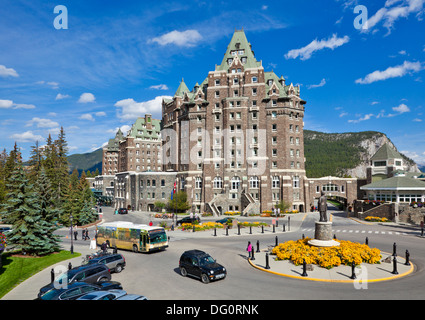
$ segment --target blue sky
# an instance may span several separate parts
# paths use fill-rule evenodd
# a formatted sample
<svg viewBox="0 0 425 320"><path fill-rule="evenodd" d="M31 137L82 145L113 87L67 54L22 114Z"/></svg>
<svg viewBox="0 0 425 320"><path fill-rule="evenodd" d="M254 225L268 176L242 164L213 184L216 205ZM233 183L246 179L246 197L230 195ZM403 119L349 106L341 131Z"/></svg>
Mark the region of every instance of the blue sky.
<svg viewBox="0 0 425 320"><path fill-rule="evenodd" d="M64 127L71 154L89 152L102 146L119 128L128 129L137 117L149 111L156 118L161 118L161 97L174 95L181 79L192 89L196 82L201 83L216 64L220 64L234 30L243 28L257 59L261 60L266 71L272 70L279 76L284 75L286 82L301 85L301 98L307 101L305 116L305 129L327 132L353 132L371 130L384 132L395 144L397 149L421 164L425 164L425 23L424 0L359 1L354 0L294 1L119 1L35 1L0 0L0 147L10 151L16 141L25 159L37 139L43 146L49 133L56 139L60 126ZM57 4L67 7L68 29L55 29L54 20L64 12L53 13ZM353 12L358 5L367 10Z"/></svg>

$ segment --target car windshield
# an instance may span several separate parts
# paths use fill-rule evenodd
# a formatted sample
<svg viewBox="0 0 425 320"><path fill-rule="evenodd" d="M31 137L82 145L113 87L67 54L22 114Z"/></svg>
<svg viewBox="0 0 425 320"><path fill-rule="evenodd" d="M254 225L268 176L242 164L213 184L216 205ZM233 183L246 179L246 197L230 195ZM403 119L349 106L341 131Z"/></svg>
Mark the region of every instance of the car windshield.
<svg viewBox="0 0 425 320"><path fill-rule="evenodd" d="M211 256L207 255L200 257L199 260L201 266L203 266L213 263L215 263L215 261Z"/></svg>
<svg viewBox="0 0 425 320"><path fill-rule="evenodd" d="M149 232L149 236L150 242L151 244L158 243L162 242L167 241L167 237L165 231L161 230L152 230L150 231Z"/></svg>

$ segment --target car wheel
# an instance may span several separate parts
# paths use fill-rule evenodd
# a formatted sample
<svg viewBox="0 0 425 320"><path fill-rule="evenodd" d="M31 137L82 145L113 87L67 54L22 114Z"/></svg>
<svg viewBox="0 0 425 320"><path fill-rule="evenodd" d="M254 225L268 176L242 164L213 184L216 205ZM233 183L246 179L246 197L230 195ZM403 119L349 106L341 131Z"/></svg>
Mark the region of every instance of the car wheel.
<svg viewBox="0 0 425 320"><path fill-rule="evenodd" d="M109 279L105 277L103 277L99 279L98 282L104 282L109 281Z"/></svg>
<svg viewBox="0 0 425 320"><path fill-rule="evenodd" d="M183 267L181 267L180 270L182 276L185 277L186 277L188 273L187 274L187 270Z"/></svg>
<svg viewBox="0 0 425 320"><path fill-rule="evenodd" d="M115 271L116 273L120 273L123 269L122 265L120 264L119 264L115 267Z"/></svg>
<svg viewBox="0 0 425 320"><path fill-rule="evenodd" d="M210 281L210 280L207 274L203 273L201 276L201 281L205 284L209 283Z"/></svg>

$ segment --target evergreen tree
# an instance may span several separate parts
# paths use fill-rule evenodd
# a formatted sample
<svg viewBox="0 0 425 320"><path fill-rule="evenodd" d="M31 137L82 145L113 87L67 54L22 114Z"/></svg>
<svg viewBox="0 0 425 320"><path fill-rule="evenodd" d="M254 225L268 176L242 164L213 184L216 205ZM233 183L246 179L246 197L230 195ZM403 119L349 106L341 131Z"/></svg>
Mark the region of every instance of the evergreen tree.
<svg viewBox="0 0 425 320"><path fill-rule="evenodd" d="M81 205L79 201L79 192L78 187L79 185L78 172L75 168L69 179L69 183L62 197L63 203L62 207L63 211L61 217L61 222L69 227L70 223L70 217L72 213L73 219L73 224L79 224L79 214L81 209Z"/></svg>
<svg viewBox="0 0 425 320"><path fill-rule="evenodd" d="M37 141L36 140L35 146L31 146L31 150L29 162L28 163L30 168L29 175L30 182L33 183L36 181L39 176L39 173L42 167L43 156L42 155L42 151L39 146L39 142Z"/></svg>
<svg viewBox="0 0 425 320"><path fill-rule="evenodd" d="M48 226L42 217L38 196L34 189L33 185L29 183L21 163L17 163L15 169L12 173L7 182L8 191L6 203L3 206L4 209L3 214L7 223L12 224L12 229L8 236L8 241L10 245L21 251L25 254L34 255L43 255L51 252L51 246L48 237Z"/></svg>
<svg viewBox="0 0 425 320"><path fill-rule="evenodd" d="M55 173L56 171L55 178L55 185L57 185L57 197L58 205L61 205L63 192L63 188L66 188L69 182L69 164L67 156L68 149L68 145L65 139L65 133L62 126L57 140L54 141L55 148L56 154Z"/></svg>
<svg viewBox="0 0 425 320"><path fill-rule="evenodd" d="M39 176L37 180L36 187L35 189L37 193L40 207L40 213L42 218L46 225L47 237L51 248L50 252L58 251L59 247L59 237L53 233L59 228L58 225L59 217L62 211L56 207L54 199L52 193L51 186L50 182L46 176L44 168L41 168Z"/></svg>
<svg viewBox="0 0 425 320"><path fill-rule="evenodd" d="M0 155L0 205L5 201L6 195L6 179L5 164L7 159L7 155L6 150L5 148L2 153ZM1 208L0 210L1 212Z"/></svg>

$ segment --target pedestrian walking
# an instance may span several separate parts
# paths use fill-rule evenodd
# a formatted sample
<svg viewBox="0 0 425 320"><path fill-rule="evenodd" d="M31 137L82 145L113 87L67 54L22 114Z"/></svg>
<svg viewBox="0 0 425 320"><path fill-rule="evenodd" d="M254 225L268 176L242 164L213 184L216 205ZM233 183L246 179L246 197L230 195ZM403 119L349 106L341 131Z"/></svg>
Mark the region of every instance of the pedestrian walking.
<svg viewBox="0 0 425 320"><path fill-rule="evenodd" d="M252 245L250 241L248 241L248 245L246 250L247 250L248 254L248 258L249 260L252 256Z"/></svg>
<svg viewBox="0 0 425 320"><path fill-rule="evenodd" d="M85 240L85 229L82 229L82 235L81 233L82 237L82 240Z"/></svg>
<svg viewBox="0 0 425 320"><path fill-rule="evenodd" d="M101 249L103 253L106 253L107 249L107 245L106 241L104 241L101 246Z"/></svg>
<svg viewBox="0 0 425 320"><path fill-rule="evenodd" d="M74 227L74 240L77 240L78 235L78 231L76 227Z"/></svg>
<svg viewBox="0 0 425 320"><path fill-rule="evenodd" d="M85 232L85 240L90 239L88 230L86 227Z"/></svg>

